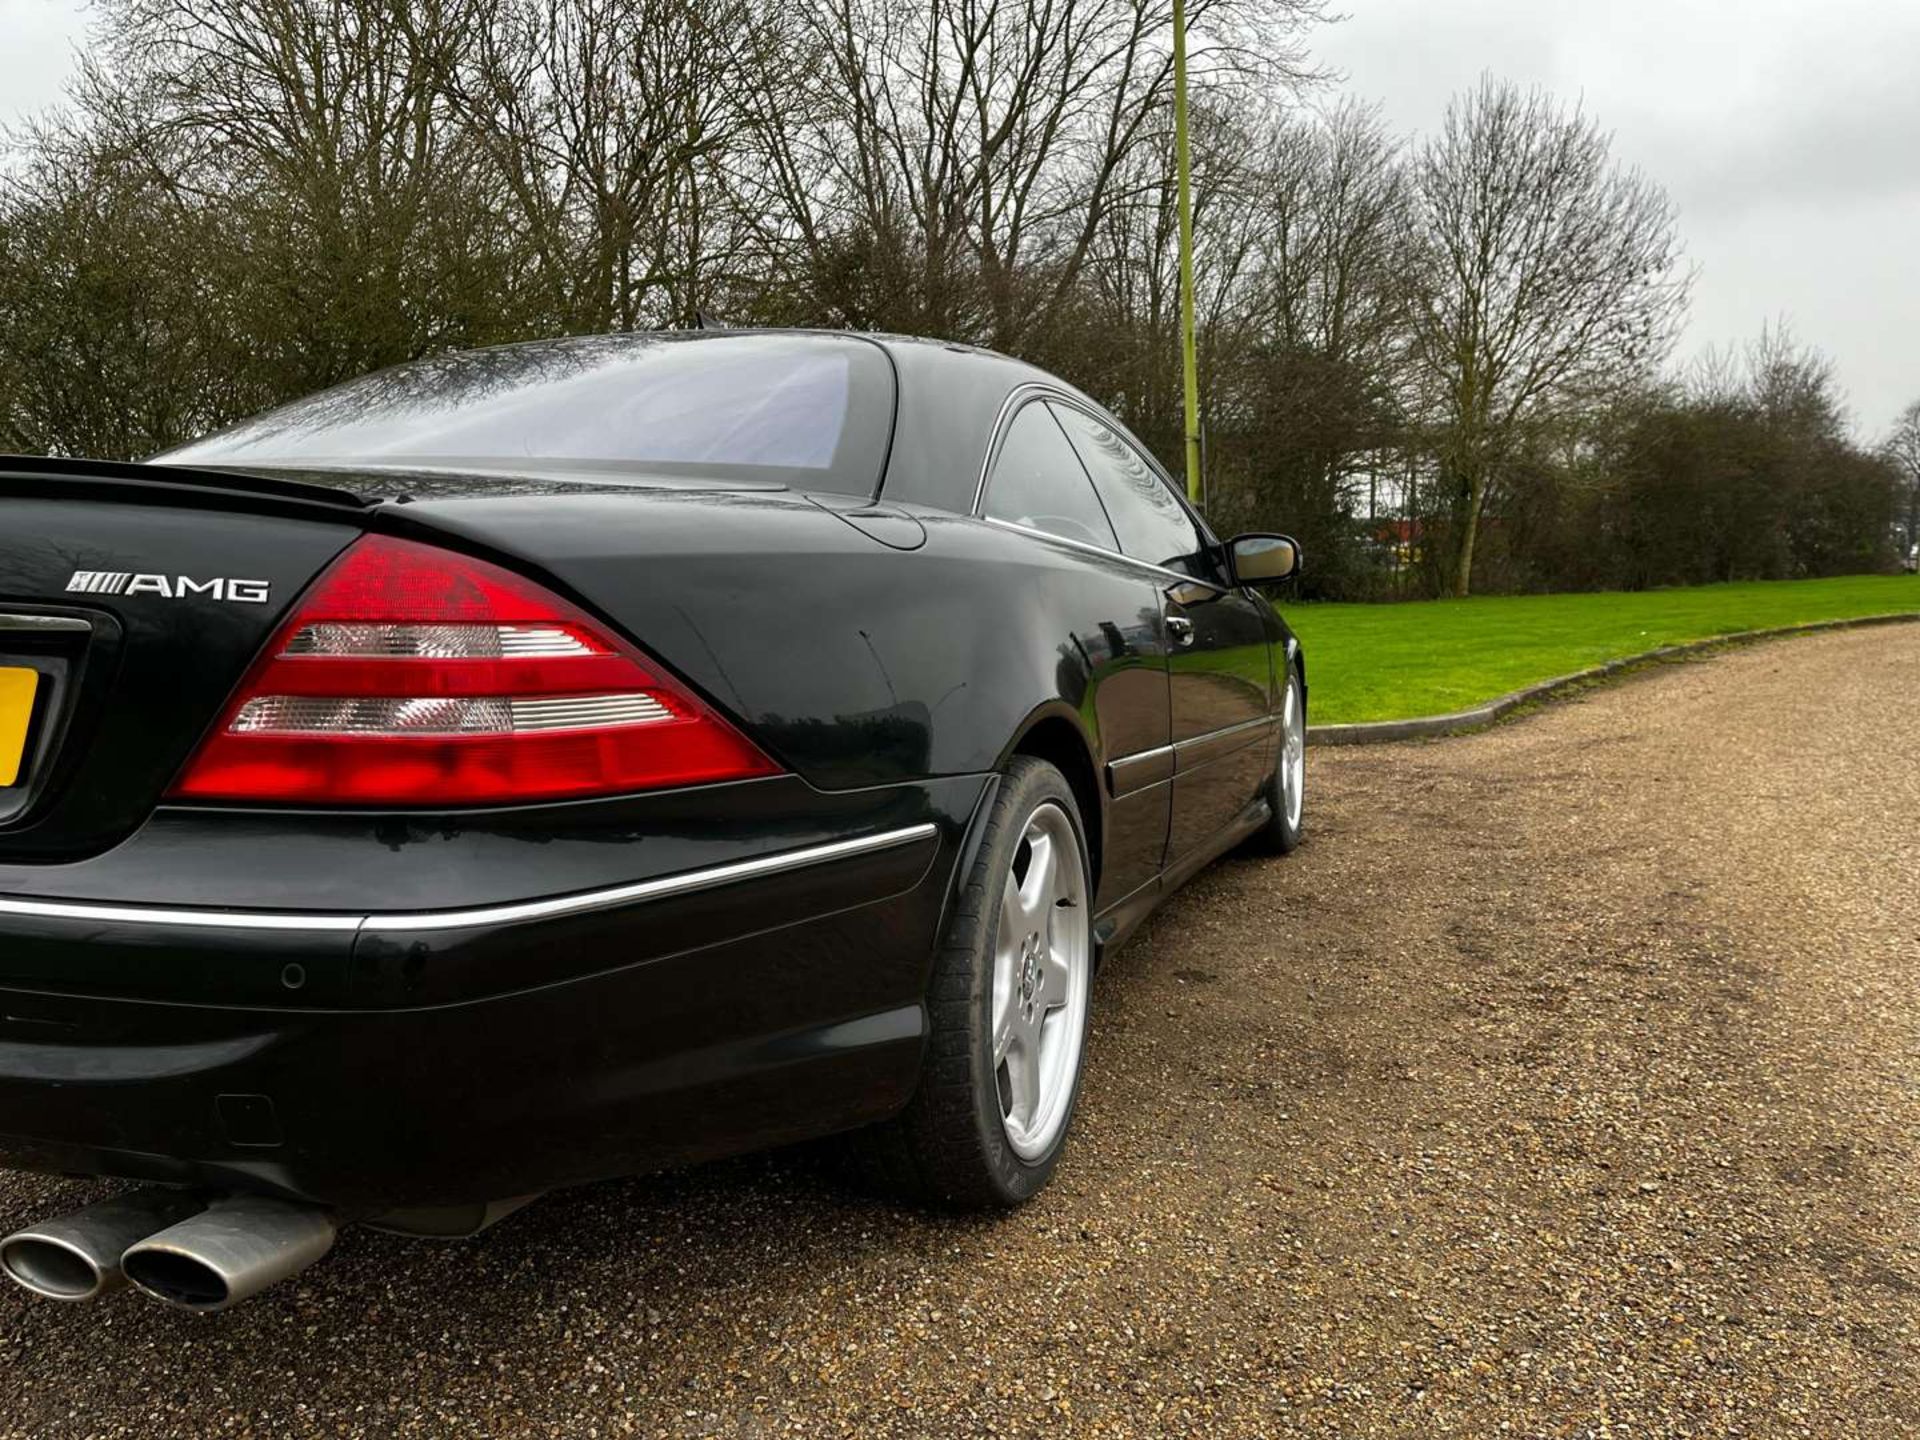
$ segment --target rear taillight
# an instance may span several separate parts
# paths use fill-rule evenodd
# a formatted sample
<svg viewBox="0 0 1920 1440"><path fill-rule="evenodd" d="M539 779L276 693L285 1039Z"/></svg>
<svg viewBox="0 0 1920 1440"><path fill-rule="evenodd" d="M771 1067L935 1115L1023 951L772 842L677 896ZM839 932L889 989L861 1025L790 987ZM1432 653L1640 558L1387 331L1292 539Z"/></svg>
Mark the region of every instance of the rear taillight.
<svg viewBox="0 0 1920 1440"><path fill-rule="evenodd" d="M619 793L771 774L775 764L708 706L566 601L499 566L413 542L370 535L353 544L311 588L252 668L171 791L179 798L264 802L373 804L420 807L509 803Z"/></svg>

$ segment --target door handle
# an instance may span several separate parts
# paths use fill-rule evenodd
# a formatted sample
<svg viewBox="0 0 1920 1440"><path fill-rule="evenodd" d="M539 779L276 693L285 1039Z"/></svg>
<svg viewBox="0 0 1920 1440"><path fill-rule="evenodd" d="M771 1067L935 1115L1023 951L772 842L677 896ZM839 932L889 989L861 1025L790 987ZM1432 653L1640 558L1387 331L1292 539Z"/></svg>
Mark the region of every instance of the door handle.
<svg viewBox="0 0 1920 1440"><path fill-rule="evenodd" d="M1192 644L1194 637L1194 626L1192 620L1187 617L1179 615L1167 615L1166 625L1173 644L1183 648Z"/></svg>

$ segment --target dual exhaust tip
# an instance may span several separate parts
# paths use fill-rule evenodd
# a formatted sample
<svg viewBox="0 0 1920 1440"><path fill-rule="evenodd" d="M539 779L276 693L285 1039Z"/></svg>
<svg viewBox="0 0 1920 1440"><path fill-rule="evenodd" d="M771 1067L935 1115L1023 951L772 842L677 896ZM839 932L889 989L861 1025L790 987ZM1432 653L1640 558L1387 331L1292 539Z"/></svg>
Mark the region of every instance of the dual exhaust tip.
<svg viewBox="0 0 1920 1440"><path fill-rule="evenodd" d="M324 1210L261 1196L231 1196L208 1201L181 1191L147 1188L116 1196L65 1216L28 1227L0 1240L0 1268L18 1284L40 1296L69 1302L91 1300L128 1284L177 1307L203 1312L220 1311L310 1266L330 1250L338 1233L334 1219Z"/></svg>

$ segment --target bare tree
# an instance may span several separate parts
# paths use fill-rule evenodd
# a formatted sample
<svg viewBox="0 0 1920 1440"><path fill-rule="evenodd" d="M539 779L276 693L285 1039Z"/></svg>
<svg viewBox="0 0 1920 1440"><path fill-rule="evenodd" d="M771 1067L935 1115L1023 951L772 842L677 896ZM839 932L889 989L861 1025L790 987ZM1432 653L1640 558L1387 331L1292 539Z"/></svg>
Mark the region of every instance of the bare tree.
<svg viewBox="0 0 1920 1440"><path fill-rule="evenodd" d="M460 132L488 156L519 251L531 261L528 277L550 326L564 330L631 329L646 323L685 322L698 309L736 248L730 203L725 197L725 154L747 122L741 57L752 54L757 9L743 0L473 0L463 43L439 79L461 118Z"/></svg>
<svg viewBox="0 0 1920 1440"><path fill-rule="evenodd" d="M1407 185L1396 140L1387 132L1377 108L1349 102L1278 128L1269 144L1260 264L1266 300L1261 314L1274 336L1285 344L1388 369L1402 350L1406 319Z"/></svg>
<svg viewBox="0 0 1920 1440"><path fill-rule="evenodd" d="M1423 147L1414 166L1413 187L1424 242L1413 340L1445 438L1440 466L1451 495L1454 593L1465 596L1471 587L1476 539L1489 492L1504 463L1518 454L1527 425L1548 411L1584 407L1664 356L1685 300L1687 277L1679 273L1673 207L1660 187L1611 160L1609 137L1581 112L1564 108L1547 95L1488 78L1450 104L1440 133Z"/></svg>
<svg viewBox="0 0 1920 1440"><path fill-rule="evenodd" d="M919 328L1016 349L1072 301L1109 211L1121 195L1131 157L1151 141L1171 83L1170 10L1165 0L934 0L912 7L879 0L805 0L793 13L817 63L810 102L800 108L815 124L808 135L776 135L781 199L817 273L833 273L850 247L857 262L882 265L894 276L890 307ZM1301 26L1323 15L1323 0L1196 0L1189 12L1200 36L1195 68L1216 88L1235 75L1260 86L1289 82L1310 73L1295 41Z"/></svg>
<svg viewBox="0 0 1920 1440"><path fill-rule="evenodd" d="M1760 336L1745 347L1743 354L1744 396L1763 418L1782 431L1811 439L1840 440L1849 426L1832 358L1823 352L1800 341L1784 319L1765 325Z"/></svg>
<svg viewBox="0 0 1920 1440"><path fill-rule="evenodd" d="M1338 484L1349 471L1368 463L1363 438L1350 428L1360 411L1399 410L1407 377L1410 235L1409 190L1398 146L1374 108L1345 103L1327 114L1281 128L1271 144L1261 235L1259 328L1268 346L1307 364L1331 386L1322 413L1330 421L1320 437L1300 436L1299 442L1315 447L1326 483Z"/></svg>
<svg viewBox="0 0 1920 1440"><path fill-rule="evenodd" d="M0 170L0 451L75 454L130 458L175 444L228 419L249 400L247 341L204 302L205 277L178 257L208 253L227 241L214 217L156 179L146 156L131 158L101 133L48 124L37 129L22 163Z"/></svg>
<svg viewBox="0 0 1920 1440"><path fill-rule="evenodd" d="M1915 400L1902 411L1881 449L1882 456L1898 470L1905 493L1905 538L1909 555L1920 542L1920 400Z"/></svg>
<svg viewBox="0 0 1920 1440"><path fill-rule="evenodd" d="M279 392L314 387L453 344L504 338L491 320L512 302L509 261L478 157L461 141L438 83L461 33L456 0L374 7L347 0L104 0L105 45L80 84L79 103L131 163L144 159L158 180L185 205L215 210L226 242L195 255L194 264L227 290L232 322L255 342L255 369Z"/></svg>
<svg viewBox="0 0 1920 1440"><path fill-rule="evenodd" d="M1077 283L1046 327L1036 329L1023 349L1044 364L1084 376L1085 383L1174 464L1183 445L1178 354L1178 220L1170 106L1161 106L1142 141L1122 162ZM1265 215L1260 202L1259 133L1233 105L1231 96L1202 90L1192 109L1196 305L1204 432L1217 418L1230 421L1234 398L1227 380L1235 357L1258 325L1255 267Z"/></svg>
<svg viewBox="0 0 1920 1440"><path fill-rule="evenodd" d="M1405 349L1406 187L1396 144L1372 109L1340 104L1330 110L1266 122L1258 132L1227 137L1240 158L1235 182L1202 231L1206 252L1217 252L1207 326L1210 471L1220 520L1291 526L1316 556L1313 584L1342 585L1357 564L1358 478L1377 469L1379 453L1398 439Z"/></svg>

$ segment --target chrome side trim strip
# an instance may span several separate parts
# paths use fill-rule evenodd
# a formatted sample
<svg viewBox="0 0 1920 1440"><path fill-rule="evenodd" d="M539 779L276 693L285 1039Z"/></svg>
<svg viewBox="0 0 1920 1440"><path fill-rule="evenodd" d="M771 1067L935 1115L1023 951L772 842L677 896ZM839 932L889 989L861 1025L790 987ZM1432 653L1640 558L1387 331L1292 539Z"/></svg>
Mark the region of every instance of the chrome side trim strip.
<svg viewBox="0 0 1920 1440"><path fill-rule="evenodd" d="M1172 744L1130 754L1108 762L1107 771L1110 794L1116 798L1150 786L1252 743L1258 738L1252 732L1277 726L1280 720L1275 716L1264 716L1184 739Z"/></svg>
<svg viewBox="0 0 1920 1440"><path fill-rule="evenodd" d="M1279 716L1266 715L1186 738L1175 743L1173 747L1177 753L1243 732L1279 723Z"/></svg>
<svg viewBox="0 0 1920 1440"><path fill-rule="evenodd" d="M1170 756L1176 748L1172 743L1114 758L1110 764L1119 768L1139 762Z"/></svg>
<svg viewBox="0 0 1920 1440"><path fill-rule="evenodd" d="M972 502L966 514L980 517L984 496L993 461L997 458L1003 436L1013 414L1030 400L1050 398L1053 393L1049 387L1033 382L1024 382L1009 393L997 413L989 434L989 445L983 458Z"/></svg>
<svg viewBox="0 0 1920 1440"><path fill-rule="evenodd" d="M364 916L349 914L245 911L181 910L158 907L35 900L10 896L0 896L0 914L102 923L131 923L152 925L271 931L334 932L358 930Z"/></svg>
<svg viewBox="0 0 1920 1440"><path fill-rule="evenodd" d="M814 846L604 890L476 910L389 915L373 914L365 918L365 929L383 932L412 932L522 922L695 892L747 879L764 877L839 859L890 849L937 835L938 827L930 822L895 831Z"/></svg>
<svg viewBox="0 0 1920 1440"><path fill-rule="evenodd" d="M1174 747L1176 774L1195 768L1212 758L1232 752L1254 742L1258 738L1249 732L1276 727L1280 721L1277 716L1265 716L1176 742ZM1236 737L1246 737L1235 744Z"/></svg>
<svg viewBox="0 0 1920 1440"><path fill-rule="evenodd" d="M1217 595L1227 593L1222 586L1116 551L997 517L983 515L976 517L980 522L1004 530L1035 537L1125 565L1156 576L1164 576L1183 583L1202 586Z"/></svg>
<svg viewBox="0 0 1920 1440"><path fill-rule="evenodd" d="M1169 744L1114 759L1107 764L1109 792L1115 799L1172 778L1175 765L1175 747Z"/></svg>
<svg viewBox="0 0 1920 1440"><path fill-rule="evenodd" d="M798 849L621 886L509 905L450 911L370 913L314 913L169 909L162 907L59 902L0 895L0 914L64 920L261 931L356 932L363 928L385 932L420 932L523 922L675 896L893 848L936 836L939 827L928 822L896 830Z"/></svg>

